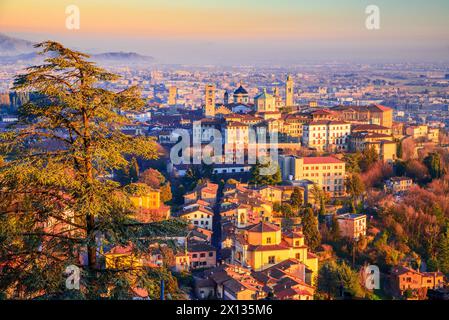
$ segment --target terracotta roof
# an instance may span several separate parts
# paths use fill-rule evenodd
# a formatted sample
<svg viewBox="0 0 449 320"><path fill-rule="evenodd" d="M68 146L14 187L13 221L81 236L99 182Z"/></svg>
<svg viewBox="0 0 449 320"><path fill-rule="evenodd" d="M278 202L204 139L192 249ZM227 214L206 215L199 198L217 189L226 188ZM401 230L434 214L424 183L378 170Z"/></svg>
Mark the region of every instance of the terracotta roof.
<svg viewBox="0 0 449 320"><path fill-rule="evenodd" d="M303 296L305 295L310 296L314 295L312 293L306 290L295 288L290 287L290 288L285 289L276 293L276 297L282 300L291 298L296 295L300 295Z"/></svg>
<svg viewBox="0 0 449 320"><path fill-rule="evenodd" d="M352 130L355 131L376 130L389 130L389 128L380 125L374 124L360 124L358 125L354 125Z"/></svg>
<svg viewBox="0 0 449 320"><path fill-rule="evenodd" d="M276 225L273 224L262 222L259 223L245 228L247 231L254 232L273 232L278 231L281 229Z"/></svg>
<svg viewBox="0 0 449 320"><path fill-rule="evenodd" d="M216 248L208 244L200 242L196 242L198 243L190 243L186 246L188 247L188 252L197 252L212 251L216 251Z"/></svg>
<svg viewBox="0 0 449 320"><path fill-rule="evenodd" d="M129 245L125 246L116 246L112 248L107 252L106 251L105 255L114 254L129 254L132 252L133 248L133 246L132 245Z"/></svg>
<svg viewBox="0 0 449 320"><path fill-rule="evenodd" d="M419 272L414 270L413 269L402 266L394 267L391 273L394 275L400 276L400 275L411 272L412 273L419 274Z"/></svg>
<svg viewBox="0 0 449 320"><path fill-rule="evenodd" d="M204 213L208 215L213 215L213 213L214 212L210 211L204 207L200 206L196 207L195 207L185 210L187 211L183 211L179 212L179 216L182 216L193 213L198 211Z"/></svg>
<svg viewBox="0 0 449 320"><path fill-rule="evenodd" d="M250 245L248 247L248 251L259 251L257 252L264 251L273 251L290 250L290 248L289 247L285 245L279 244L278 245L274 244L275 245L256 245L258 246Z"/></svg>
<svg viewBox="0 0 449 320"><path fill-rule="evenodd" d="M391 111L392 109L388 107L381 105L371 105L368 107L372 108L376 108L382 111Z"/></svg>

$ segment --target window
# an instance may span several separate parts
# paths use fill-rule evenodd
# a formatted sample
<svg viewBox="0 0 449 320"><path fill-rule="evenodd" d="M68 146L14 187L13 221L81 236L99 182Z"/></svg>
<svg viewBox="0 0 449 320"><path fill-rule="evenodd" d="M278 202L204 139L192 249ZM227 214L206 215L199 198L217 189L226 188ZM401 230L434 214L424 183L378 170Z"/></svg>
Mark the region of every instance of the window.
<svg viewBox="0 0 449 320"><path fill-rule="evenodd" d="M271 237L267 237L266 239L266 243L269 244L271 244Z"/></svg>
<svg viewBox="0 0 449 320"><path fill-rule="evenodd" d="M300 241L298 240L295 241L295 246L299 246L300 245Z"/></svg>
<svg viewBox="0 0 449 320"><path fill-rule="evenodd" d="M192 256L193 258L197 258L197 254L193 254Z"/></svg>
<svg viewBox="0 0 449 320"><path fill-rule="evenodd" d="M296 253L295 255L295 259L300 260L300 253Z"/></svg>
<svg viewBox="0 0 449 320"><path fill-rule="evenodd" d="M200 256L202 258L204 258L206 256L205 253L201 253Z"/></svg>
<svg viewBox="0 0 449 320"><path fill-rule="evenodd" d="M275 256L269 256L268 259L268 263L270 264L274 264L275 262Z"/></svg>
<svg viewBox="0 0 449 320"><path fill-rule="evenodd" d="M208 253L209 257L213 257L214 253L213 251L212 251Z"/></svg>

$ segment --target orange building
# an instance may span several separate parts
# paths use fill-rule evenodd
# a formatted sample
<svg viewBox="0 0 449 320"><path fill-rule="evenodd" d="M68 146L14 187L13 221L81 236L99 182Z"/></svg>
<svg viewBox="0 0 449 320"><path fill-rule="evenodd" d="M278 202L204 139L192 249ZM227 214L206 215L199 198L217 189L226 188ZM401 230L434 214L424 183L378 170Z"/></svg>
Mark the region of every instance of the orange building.
<svg viewBox="0 0 449 320"><path fill-rule="evenodd" d="M157 221L170 219L171 214L170 207L162 203L160 199L160 190L151 189L148 193L144 195L139 195L131 196L130 199L133 204L136 208L135 217L139 222L146 223Z"/></svg>
<svg viewBox="0 0 449 320"><path fill-rule="evenodd" d="M394 268L391 273L392 288L396 294L403 295L405 291L409 291L416 292L423 289L435 289L444 287L445 282L443 273L439 272L428 272L422 273L418 271L403 266L399 266Z"/></svg>
<svg viewBox="0 0 449 320"><path fill-rule="evenodd" d="M366 215L358 214L354 214L346 213L348 214L337 215L337 223L339 224L340 234L343 238L344 237L351 239L358 239L361 237L366 235L366 231L367 227L366 222Z"/></svg>
<svg viewBox="0 0 449 320"><path fill-rule="evenodd" d="M308 248L304 243L304 235L300 232L296 232L282 233L280 227L270 223L261 222L244 228L237 229L234 239L232 258L233 263L259 271L263 270L288 259L296 259L307 268L312 275L311 280L318 271L318 259L313 253L309 252Z"/></svg>

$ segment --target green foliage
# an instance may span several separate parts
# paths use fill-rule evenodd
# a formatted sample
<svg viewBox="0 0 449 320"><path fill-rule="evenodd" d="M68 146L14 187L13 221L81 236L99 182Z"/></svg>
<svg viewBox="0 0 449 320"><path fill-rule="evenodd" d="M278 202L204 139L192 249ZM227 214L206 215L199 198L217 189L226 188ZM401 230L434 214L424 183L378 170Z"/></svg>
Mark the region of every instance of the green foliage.
<svg viewBox="0 0 449 320"><path fill-rule="evenodd" d="M328 196L323 189L322 189L316 184L315 183L310 191L313 196L315 203L319 203L319 213L324 216L326 208L326 204L329 200Z"/></svg>
<svg viewBox="0 0 449 320"><path fill-rule="evenodd" d="M365 148L362 153L361 158L359 162L360 169L364 172L368 170L374 163L378 161L379 157L379 155L374 146L370 146L370 147Z"/></svg>
<svg viewBox="0 0 449 320"><path fill-rule="evenodd" d="M399 176L404 176L406 173L407 167L405 162L400 160L396 160L395 164L394 165L394 170L396 175Z"/></svg>
<svg viewBox="0 0 449 320"><path fill-rule="evenodd" d="M133 209L126 192L118 183L104 179L111 172L129 167L129 156L153 159L157 156L154 140L141 136L137 137L129 136L121 132L120 127L131 122L123 113L141 110L146 103L140 98L139 88L131 87L119 92L108 91L100 86L101 82L114 80L119 77L107 72L87 60L88 55L68 49L55 42L48 41L37 45L47 57L42 65L29 68L15 79L14 89L19 91L36 92L41 98L25 103L19 110L20 120L16 129L0 135L0 152L8 161L0 170L0 264L4 265L0 279L0 291L7 292L14 298L59 297L66 296L64 269L71 264L80 266L82 270L82 286L79 296L89 298L112 297L129 297L131 287L135 285L135 276L138 271L140 281L155 280L139 270L126 270L112 272L103 268L101 255L97 254L97 240L102 238L104 243L112 245L134 243L138 254L149 248L143 242L156 239L142 239L139 224L131 228ZM86 258L88 264L80 265L80 255ZM180 229L174 228L171 235L179 234ZM152 230L153 225L147 225L147 229Z"/></svg>
<svg viewBox="0 0 449 320"><path fill-rule="evenodd" d="M319 246L321 242L321 236L318 227L318 220L313 211L312 208L306 208L303 213L302 222L303 231L305 239L306 244L313 250Z"/></svg>
<svg viewBox="0 0 449 320"><path fill-rule="evenodd" d="M161 194L161 201L165 203L166 203L172 200L173 197L171 189L171 185L168 181L167 183L166 183L160 188Z"/></svg>
<svg viewBox="0 0 449 320"><path fill-rule="evenodd" d="M294 216L294 212L291 205L287 203L283 203L281 206L281 211L284 217L290 217Z"/></svg>
<svg viewBox="0 0 449 320"><path fill-rule="evenodd" d="M257 185L257 186L276 185L282 182L282 179L280 171L279 165L275 164L277 166L276 171L275 173L271 175L267 175L261 174L261 169L265 169L270 167L271 163L269 162L262 164L258 162L251 169L251 176L250 183Z"/></svg>
<svg viewBox="0 0 449 320"><path fill-rule="evenodd" d="M351 173L360 173L361 169L359 164L361 160L362 156L360 152L355 152L357 153L351 154L348 153L344 155L344 160L346 164L346 172Z"/></svg>
<svg viewBox="0 0 449 320"><path fill-rule="evenodd" d="M290 199L290 203L291 205L294 210L298 210L301 206L303 202L303 196L300 188L299 187L295 187L291 195Z"/></svg>
<svg viewBox="0 0 449 320"><path fill-rule="evenodd" d="M184 178L183 179L183 184L186 188L188 191L192 190L199 184L203 181L212 179L212 175L213 169L211 165L193 165L188 169Z"/></svg>
<svg viewBox="0 0 449 320"><path fill-rule="evenodd" d="M282 210L281 203L279 202L274 202L273 205L273 210L276 212L282 212Z"/></svg>
<svg viewBox="0 0 449 320"><path fill-rule="evenodd" d="M341 237L339 225L336 215L335 214L332 218L332 224L330 230L330 236L334 242L338 241Z"/></svg>
<svg viewBox="0 0 449 320"><path fill-rule="evenodd" d="M438 249L437 258L438 266L441 271L447 275L449 275L449 227L444 234L442 234L438 245Z"/></svg>
<svg viewBox="0 0 449 320"><path fill-rule="evenodd" d="M138 181L140 172L139 166L136 158L134 157L133 157L130 164L130 168L129 172L130 182L133 183Z"/></svg>
<svg viewBox="0 0 449 320"><path fill-rule="evenodd" d="M335 261L328 261L320 266L318 277L318 291L326 295L328 299L341 297L341 293L345 292L356 298L362 298L366 297L366 293L361 284L360 274L353 270L344 262L340 264Z"/></svg>
<svg viewBox="0 0 449 320"><path fill-rule="evenodd" d="M403 155L403 152L402 141L398 139L396 141L395 139L397 146L397 158L401 159Z"/></svg>
<svg viewBox="0 0 449 320"><path fill-rule="evenodd" d="M441 157L439 153L430 153L423 161L424 164L427 168L432 178L432 179L436 179L441 178L444 174L444 168L442 162Z"/></svg>
<svg viewBox="0 0 449 320"><path fill-rule="evenodd" d="M347 191L351 198L352 204L352 209L355 214L361 195L362 196L363 195L365 191L365 187L363 182L359 174L353 174L349 176L348 176L346 180L346 187Z"/></svg>

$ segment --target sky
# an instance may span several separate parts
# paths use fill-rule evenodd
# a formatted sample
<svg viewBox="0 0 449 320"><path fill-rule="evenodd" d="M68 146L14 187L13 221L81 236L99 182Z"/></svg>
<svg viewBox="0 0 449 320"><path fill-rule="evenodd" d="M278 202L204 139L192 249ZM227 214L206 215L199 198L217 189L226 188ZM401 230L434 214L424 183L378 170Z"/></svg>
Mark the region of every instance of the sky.
<svg viewBox="0 0 449 320"><path fill-rule="evenodd" d="M164 63L209 64L293 64L305 61L329 61L334 60L371 62L398 61L449 61L449 0L223 0L0 0L0 32L33 41L38 41L50 39L60 41L66 45L94 52L117 51L131 51L153 56L158 61ZM380 10L380 30L368 30L365 26L366 17L365 8L369 5L377 5ZM80 30L70 30L66 28L66 6L74 4L80 9Z"/></svg>

